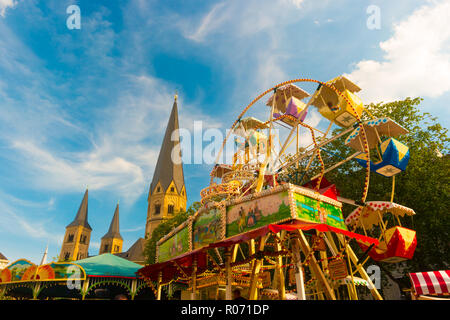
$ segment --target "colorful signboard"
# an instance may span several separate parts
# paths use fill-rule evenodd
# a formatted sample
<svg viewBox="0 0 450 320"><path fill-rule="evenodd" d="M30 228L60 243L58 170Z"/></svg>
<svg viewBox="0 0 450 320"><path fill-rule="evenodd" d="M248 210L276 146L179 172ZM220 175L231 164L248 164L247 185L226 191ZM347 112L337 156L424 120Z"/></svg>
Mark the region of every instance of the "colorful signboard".
<svg viewBox="0 0 450 320"><path fill-rule="evenodd" d="M189 251L189 228L186 226L171 237L162 243L158 247L158 262L163 262L169 260L182 254Z"/></svg>
<svg viewBox="0 0 450 320"><path fill-rule="evenodd" d="M221 230L222 216L219 208L212 208L198 215L193 223L192 232L193 230L193 250L203 247L207 245L221 240Z"/></svg>
<svg viewBox="0 0 450 320"><path fill-rule="evenodd" d="M226 238L245 232L270 224L281 222L287 219L292 218L289 203L288 190L277 193L271 194L252 200L231 205L227 207L226 232Z"/></svg>

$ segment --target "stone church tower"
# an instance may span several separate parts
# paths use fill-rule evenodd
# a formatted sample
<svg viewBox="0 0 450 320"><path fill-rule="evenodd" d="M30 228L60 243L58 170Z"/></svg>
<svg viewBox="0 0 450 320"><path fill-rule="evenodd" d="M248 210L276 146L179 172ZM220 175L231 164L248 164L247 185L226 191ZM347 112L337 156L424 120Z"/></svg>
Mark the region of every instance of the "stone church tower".
<svg viewBox="0 0 450 320"><path fill-rule="evenodd" d="M117 204L108 232L101 238L101 243L99 251L99 254L108 253L114 254L123 252L122 251L123 239L120 234L119 221L119 204Z"/></svg>
<svg viewBox="0 0 450 320"><path fill-rule="evenodd" d="M76 216L74 220L67 226L59 259L60 261L69 260L77 260L87 258L90 239L90 236L92 229L87 220L88 216L88 190L86 189L84 196Z"/></svg>
<svg viewBox="0 0 450 320"><path fill-rule="evenodd" d="M162 222L174 216L175 213L186 210L187 197L184 182L183 168L180 155L180 161L172 161L172 150L180 150L180 145L177 99L177 96L175 96L174 102L167 126L152 180L149 191L148 200L147 218L145 236L146 240L150 238L154 229Z"/></svg>

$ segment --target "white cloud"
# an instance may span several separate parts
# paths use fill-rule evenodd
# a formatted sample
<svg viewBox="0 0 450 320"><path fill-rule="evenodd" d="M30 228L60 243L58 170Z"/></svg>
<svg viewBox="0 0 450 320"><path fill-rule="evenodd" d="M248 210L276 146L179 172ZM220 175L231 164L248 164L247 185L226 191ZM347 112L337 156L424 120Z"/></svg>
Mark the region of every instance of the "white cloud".
<svg viewBox="0 0 450 320"><path fill-rule="evenodd" d="M88 185L90 190L108 190L115 193L129 203L134 201L144 192L158 156L161 141L173 102L173 97L166 85L158 79L148 76L129 76L130 89L124 89L115 103L102 110L103 120L96 124L92 141L85 140L83 150L66 151L51 147L46 144L49 137L40 141L28 136L10 136L10 145L14 150L19 151L20 155L16 161L22 164L28 181L35 188L67 192L78 190ZM189 106L190 111L195 114L195 107ZM202 113L196 112L201 117Z"/></svg>
<svg viewBox="0 0 450 320"><path fill-rule="evenodd" d="M88 48L85 59L92 57L91 61L99 61L97 57L102 56L100 63L82 65L94 73L103 72L114 84L106 83L100 88L96 83L96 78L84 78L78 87L76 100L66 101L52 95L59 94L68 88L47 71L44 64L15 35L5 24L0 24L0 71L5 76L0 81L0 103L2 134L0 142L9 149L1 155L16 167L14 181L38 190L48 190L63 193L78 192L88 185L91 190L106 190L127 203L133 203L141 194L146 192L156 162L164 132L172 106L174 90L173 85L157 78L128 69L134 59L133 50L123 57L106 57L117 36L112 30L111 25L103 21L107 15L106 11L85 19L91 39L79 45ZM202 113L195 104L185 105L180 94L179 104L180 126L191 128L194 120L203 120L206 127L220 127L220 123ZM79 114L82 104L94 105L99 101L91 98L103 93L104 88L114 92L116 84L120 91L111 93L115 98L105 102L101 109L88 110L91 121L79 121L73 114ZM92 47L91 43L97 43L97 32L101 45ZM116 65L124 65L116 72L109 71L117 69ZM68 39L62 43L74 46ZM13 93L20 88L20 96Z"/></svg>
<svg viewBox="0 0 450 320"><path fill-rule="evenodd" d="M35 239L50 241L54 244L60 244L63 238L63 234L55 233L54 230L49 227L49 219L44 219L37 217L29 218L23 211L12 206L8 203L10 201L10 197L2 198L6 195L1 191L0 198L0 221L1 219L0 230L3 232L7 231L7 232L22 236L26 235ZM28 202L26 206L31 205Z"/></svg>
<svg viewBox="0 0 450 320"><path fill-rule="evenodd" d="M203 17L199 24L197 19L189 21L182 19L179 25L185 37L197 42L205 42L209 36L219 33L224 34L232 38L237 37L253 35L259 32L273 28L277 28L287 23L291 23L298 18L298 12L291 10L293 7L300 9L304 0L291 0L269 1L258 0L238 1L224 1L213 6Z"/></svg>
<svg viewBox="0 0 450 320"><path fill-rule="evenodd" d="M228 18L227 16L218 12L224 7L225 3L226 2L219 3L214 6L206 15L202 20L200 24L195 31L190 34L186 34L186 37L194 41L199 42L203 41L208 34L214 31L219 28L222 23Z"/></svg>
<svg viewBox="0 0 450 320"><path fill-rule="evenodd" d="M0 0L0 16L4 17L7 8L13 8L17 3L16 1L12 0Z"/></svg>
<svg viewBox="0 0 450 320"><path fill-rule="evenodd" d="M295 6L298 8L301 8L302 6L302 2L303 4L304 0L288 0L288 2L290 2Z"/></svg>
<svg viewBox="0 0 450 320"><path fill-rule="evenodd" d="M136 232L142 230L146 229L145 228L145 226L141 225L143 226L140 226L132 228L122 229L121 232Z"/></svg>
<svg viewBox="0 0 450 320"><path fill-rule="evenodd" d="M418 96L427 97L437 97L450 90L450 29L448 25L450 14L450 1L434 1L416 10L406 20L394 25L394 35L386 41L380 43L380 48L385 52L383 61L364 60L357 63L355 69L347 76L364 89L361 93L361 97L367 102L379 102Z"/></svg>
<svg viewBox="0 0 450 320"><path fill-rule="evenodd" d="M15 197L0 190L0 198L7 202L7 203L14 204L14 205L29 208L33 208L51 210L54 208L55 202L55 198L51 197L48 201L39 201L39 202L27 200L28 199L22 199Z"/></svg>

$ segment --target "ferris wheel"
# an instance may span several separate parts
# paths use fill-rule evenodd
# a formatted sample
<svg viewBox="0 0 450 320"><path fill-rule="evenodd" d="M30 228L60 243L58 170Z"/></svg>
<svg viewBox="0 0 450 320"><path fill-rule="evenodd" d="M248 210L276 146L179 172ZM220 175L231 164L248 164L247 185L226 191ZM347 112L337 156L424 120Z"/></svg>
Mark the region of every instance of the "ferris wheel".
<svg viewBox="0 0 450 320"><path fill-rule="evenodd" d="M184 237L196 265L199 257L203 257L202 282L226 283L227 296L231 297L231 287L237 283L247 286L249 299L257 299L259 294L273 295L275 287L281 300L287 298L286 286L291 287L299 299L305 300L307 295L313 299L358 299L357 285L365 285L375 299L382 299L363 266L370 259L385 263L396 263L412 258L417 244L415 231L401 226L400 217L415 215L414 210L393 202L395 176L405 170L409 160L409 148L395 138L409 131L388 117L374 118L356 95L361 89L344 76L325 82L309 79L296 79L282 82L260 94L244 108L232 125L224 140L211 173L210 185L201 191L201 208L189 219L158 242L158 250L177 240L176 233ZM364 171L364 185L359 199L347 199L339 196L335 186L326 181L324 175L352 160ZM391 201L366 201L371 173L393 179ZM340 151L345 150L349 153L338 158L324 156L337 146ZM220 163L221 155L229 150L230 141L234 146L229 163ZM351 214L343 215L343 202L353 205L357 208ZM353 238L365 254L357 255L350 244ZM195 271L191 277L192 293L196 292L197 276ZM289 280L287 284L284 272L289 270ZM184 254L171 260L188 258ZM300 176L293 179L292 172ZM315 88L308 91L308 85ZM176 262L174 267L181 268Z"/></svg>
<svg viewBox="0 0 450 320"><path fill-rule="evenodd" d="M364 202L368 192L370 173L370 147L362 117L364 110L363 102L354 94L362 89L345 77L341 76L326 82L309 79L296 79L283 82L267 90L258 96L241 112L224 140L217 159L219 158L232 133L237 150L233 156L232 163L227 165L216 163L211 173L211 186L202 192L202 197L206 199L241 196L277 185L283 175L287 175L293 166L301 171L302 178L300 182L314 181L316 190L319 190L324 174L357 157L360 162L366 161L365 185L361 198ZM325 163L322 155L328 144L350 133L356 129L358 130L359 149L351 155L337 163ZM265 101L266 119L259 119L247 114L256 106L258 101ZM308 122L308 115L319 114L322 120L320 124L326 123L325 129ZM318 85L317 89L311 94L300 86L310 83ZM335 135L332 130L333 125L344 129Z"/></svg>
<svg viewBox="0 0 450 320"><path fill-rule="evenodd" d="M358 244L375 260L395 263L411 257L416 246L415 231L403 228L398 217L399 213L415 214L413 210L393 203L395 184L395 176L405 170L409 160L409 148L394 137L408 133L406 129L388 117L374 118L365 108L362 101L356 94L362 89L342 75L326 82L310 79L296 79L282 82L260 94L241 112L224 140L217 158L218 160L229 138L233 133L236 147L231 164L216 164L211 172L211 185L201 191L202 204L212 202L224 204L225 200L238 199L250 194L274 187L287 181L292 182L291 170L302 176L295 178L295 184L305 186L323 194L330 184L323 175L354 159L365 170L364 185L360 199L350 199L338 197L339 201L348 203L357 207L345 222L354 230L360 228L366 235L371 234L380 240L380 245L371 250L365 243ZM387 177L392 179L392 192L390 202L366 202L371 172ZM348 148L350 154L336 162L335 157L328 157L325 161L323 154L328 153L327 146L340 138ZM266 119L262 120L247 114L252 108L269 93L272 93L265 102ZM376 217L380 228L373 228L373 222L368 229L364 222L369 212L379 212ZM382 214L389 211L397 218L398 225L388 228ZM312 95L300 86L309 83L318 84ZM320 114L321 123L308 121L308 114ZM403 242L407 253L399 255L395 253ZM409 241L398 242L403 237ZM381 210L375 209L378 205L383 206ZM336 126L341 130L331 130Z"/></svg>

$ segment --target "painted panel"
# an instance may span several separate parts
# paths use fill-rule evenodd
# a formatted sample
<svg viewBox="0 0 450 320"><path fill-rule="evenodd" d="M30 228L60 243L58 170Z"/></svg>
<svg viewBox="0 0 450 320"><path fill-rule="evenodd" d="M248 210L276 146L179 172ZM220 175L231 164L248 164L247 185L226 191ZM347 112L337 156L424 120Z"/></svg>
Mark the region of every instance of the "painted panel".
<svg viewBox="0 0 450 320"><path fill-rule="evenodd" d="M293 193L293 198L296 205L297 211L297 217L302 220L320 223L324 223L330 226L342 229L347 230L343 217L341 208L335 206L331 204L319 201L297 193Z"/></svg>
<svg viewBox="0 0 450 320"><path fill-rule="evenodd" d="M168 239L159 246L158 253L158 262L163 262L169 260L182 254L189 251L189 229L187 225L177 233Z"/></svg>
<svg viewBox="0 0 450 320"><path fill-rule="evenodd" d="M24 259L20 259L10 265L6 268L1 271L0 276L0 281L1 283L10 282L14 282L21 281L22 278L27 269L35 265L28 261Z"/></svg>
<svg viewBox="0 0 450 320"><path fill-rule="evenodd" d="M33 280L48 281L53 280L51 281L65 280L69 279L74 280L78 279L81 280L85 279L85 273L83 269L79 266L74 264L68 263L52 263L47 265L39 266L37 269L37 266L33 266L27 269L22 278L22 281L29 280Z"/></svg>
<svg viewBox="0 0 450 320"><path fill-rule="evenodd" d="M70 279L73 280L84 280L86 277L84 270L80 266L70 263L53 263L40 266L32 264L25 260L19 260L10 266L10 268L4 269L0 275L0 283L26 281L57 281Z"/></svg>
<svg viewBox="0 0 450 320"><path fill-rule="evenodd" d="M221 240L221 214L220 209L216 208L211 209L197 216L193 224L193 250L203 247L207 245Z"/></svg>
<svg viewBox="0 0 450 320"><path fill-rule="evenodd" d="M242 233L270 224L279 222L291 218L291 214L289 206L289 199L287 190L279 193L272 194L256 199L229 206L227 208L227 216L226 237L230 237Z"/></svg>

